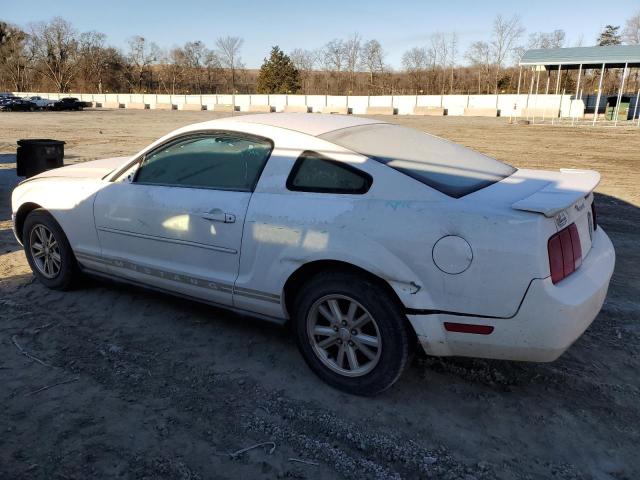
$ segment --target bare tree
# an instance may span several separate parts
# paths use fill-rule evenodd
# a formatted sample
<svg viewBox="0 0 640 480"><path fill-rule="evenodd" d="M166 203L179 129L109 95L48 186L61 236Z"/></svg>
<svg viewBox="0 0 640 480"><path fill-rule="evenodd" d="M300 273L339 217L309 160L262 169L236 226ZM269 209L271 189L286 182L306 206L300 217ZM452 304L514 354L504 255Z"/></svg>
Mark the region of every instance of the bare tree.
<svg viewBox="0 0 640 480"><path fill-rule="evenodd" d="M219 58L215 52L211 50L207 49L206 54L204 60L204 66L206 74L207 80L207 90L210 92L214 91L214 84L215 86L215 93L218 93L219 78L221 75L222 70L222 66Z"/></svg>
<svg viewBox="0 0 640 480"><path fill-rule="evenodd" d="M351 37L344 42L344 54L346 70L347 70L349 78L349 90L354 91L355 76L360 58L361 48L361 37L356 32Z"/></svg>
<svg viewBox="0 0 640 480"><path fill-rule="evenodd" d="M103 91L103 82L105 74L113 57L113 50L106 47L106 34L94 31L81 33L79 40L79 59L84 76L84 80L87 82L101 94Z"/></svg>
<svg viewBox="0 0 640 480"><path fill-rule="evenodd" d="M314 51L301 49L294 49L289 55L295 67L300 73L303 90L306 94L309 89L309 81L318 60L318 53Z"/></svg>
<svg viewBox="0 0 640 480"><path fill-rule="evenodd" d="M456 33L452 32L449 36L448 49L448 59L450 70L450 75L449 94L453 93L454 83L454 71L456 63L457 56L458 50L458 38Z"/></svg>
<svg viewBox="0 0 640 480"><path fill-rule="evenodd" d="M417 94L424 81L425 72L430 62L428 53L426 48L422 47L414 47L404 53L402 57L402 65L405 71L409 76L411 84L411 87Z"/></svg>
<svg viewBox="0 0 640 480"><path fill-rule="evenodd" d="M156 44L152 42L148 42L144 37L138 36L134 36L128 40L128 44L129 48L128 57L131 78L130 83L139 93L143 90L142 85L146 74L150 73L150 66L157 61L160 55L160 51Z"/></svg>
<svg viewBox="0 0 640 480"><path fill-rule="evenodd" d="M481 41L476 41L471 44L465 55L469 62L478 69L478 93L482 93L481 80L482 73L488 79L490 71L491 61L491 47L487 42Z"/></svg>
<svg viewBox="0 0 640 480"><path fill-rule="evenodd" d="M623 32L623 39L626 44L633 45L640 45L640 9L630 18L626 21L625 28ZM639 82L639 72L636 68L634 76L634 82L635 88L638 88ZM636 103L638 100L636 98Z"/></svg>
<svg viewBox="0 0 640 480"><path fill-rule="evenodd" d="M446 78L446 71L448 56L448 44L446 34L440 32L436 32L430 36L430 42L429 49L436 77L436 82L438 82L438 78L441 88L439 93L444 94Z"/></svg>
<svg viewBox="0 0 640 480"><path fill-rule="evenodd" d="M169 94L175 94L182 83L189 65L185 49L177 47L168 51L160 52L158 58L160 64L158 68L159 74L159 81L165 92Z"/></svg>
<svg viewBox="0 0 640 480"><path fill-rule="evenodd" d="M201 79L201 74L208 51L205 45L202 41L192 41L185 44L183 51L185 65L189 70L189 77L195 85L195 90L198 94L202 94Z"/></svg>
<svg viewBox="0 0 640 480"><path fill-rule="evenodd" d="M324 63L328 70L336 72L340 72L344 69L345 59L345 49L344 42L339 39L333 39L326 44L323 50L324 55L323 56Z"/></svg>
<svg viewBox="0 0 640 480"><path fill-rule="evenodd" d="M521 25L520 19L516 14L509 19L505 19L499 14L494 21L491 44L493 65L495 66L495 93L498 93L498 85L501 71L507 58L512 54L517 42L524 33L525 29Z"/></svg>
<svg viewBox="0 0 640 480"><path fill-rule="evenodd" d="M332 76L336 78L338 89L340 89L341 85L340 77L345 65L345 49L344 42L339 39L333 39L325 45L322 51L322 58L324 69L331 75L326 75L326 79L327 91L329 87L329 76Z"/></svg>
<svg viewBox="0 0 640 480"><path fill-rule="evenodd" d="M59 17L55 17L48 23L41 22L31 25L30 46L38 66L38 71L53 83L58 92L67 92L71 83L76 74L78 65L77 59L78 55L78 36L76 31L70 23Z"/></svg>
<svg viewBox="0 0 640 480"><path fill-rule="evenodd" d="M626 44L631 44L636 45L640 44L640 9L630 18L626 21L625 28L623 32L623 39Z"/></svg>
<svg viewBox="0 0 640 480"><path fill-rule="evenodd" d="M236 73L237 69L242 68L242 63L240 55L241 48L244 42L243 38L237 37L227 36L216 39L217 54L222 65L230 71L232 92L235 92L236 82Z"/></svg>
<svg viewBox="0 0 640 480"><path fill-rule="evenodd" d="M360 63L362 67L369 75L369 86L376 88L377 86L375 80L377 74L379 76L384 74L385 68L384 61L385 53L379 41L374 39L365 42L360 55Z"/></svg>
<svg viewBox="0 0 640 480"><path fill-rule="evenodd" d="M528 47L532 49L545 49L560 48L564 47L566 35L564 30L558 29L551 32L536 32L529 35Z"/></svg>

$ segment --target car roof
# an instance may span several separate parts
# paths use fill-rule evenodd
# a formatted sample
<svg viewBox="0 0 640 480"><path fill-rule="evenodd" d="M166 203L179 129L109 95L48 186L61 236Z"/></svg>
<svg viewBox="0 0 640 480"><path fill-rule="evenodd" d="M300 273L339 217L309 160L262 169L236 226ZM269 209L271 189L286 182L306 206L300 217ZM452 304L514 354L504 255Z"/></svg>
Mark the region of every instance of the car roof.
<svg viewBox="0 0 640 480"><path fill-rule="evenodd" d="M196 124L198 128L215 128L217 124L227 122L261 124L295 131L314 136L319 136L337 130L356 126L388 123L383 121L349 115L322 114L314 113L267 113L263 114L241 115Z"/></svg>

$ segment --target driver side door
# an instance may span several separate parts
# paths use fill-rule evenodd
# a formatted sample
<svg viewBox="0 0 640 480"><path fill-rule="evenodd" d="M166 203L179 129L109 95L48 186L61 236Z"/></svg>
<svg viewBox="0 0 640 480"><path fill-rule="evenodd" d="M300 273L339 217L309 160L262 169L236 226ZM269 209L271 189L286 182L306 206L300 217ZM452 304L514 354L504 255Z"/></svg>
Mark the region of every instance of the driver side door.
<svg viewBox="0 0 640 480"><path fill-rule="evenodd" d="M132 180L115 181L99 192L94 203L94 215L104 261L111 275L224 305L232 305L233 286L237 276L244 220L251 195L273 147L271 140L238 132L200 132L173 139L148 153L142 158Z"/></svg>

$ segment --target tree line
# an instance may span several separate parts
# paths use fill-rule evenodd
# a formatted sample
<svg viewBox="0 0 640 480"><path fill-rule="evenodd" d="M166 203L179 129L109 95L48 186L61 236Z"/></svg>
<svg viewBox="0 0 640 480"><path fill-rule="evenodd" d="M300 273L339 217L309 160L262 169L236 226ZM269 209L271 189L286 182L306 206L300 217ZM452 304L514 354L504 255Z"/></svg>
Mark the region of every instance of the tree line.
<svg viewBox="0 0 640 480"><path fill-rule="evenodd" d="M242 58L243 39L235 36L219 37L211 47L198 40L170 48L161 48L154 42L141 36L131 36L123 49L109 45L105 34L96 31L78 32L71 23L59 17L23 28L0 20L0 89L14 91L96 92L101 93L119 92L173 94L246 93L256 92L352 95L506 93L516 92L519 77L524 86L531 85L531 72L522 79L516 65L526 49L567 47L564 30L526 34L519 16L507 17L496 15L487 38L475 41L462 53L456 32L438 32L431 34L425 45L411 46L403 53L399 70L388 65L384 46L377 39L366 39L356 32L345 39L332 39L318 49L295 49L287 54L275 45L259 70L245 68ZM607 25L596 40L597 45L640 44L640 11L629 18L624 27ZM583 76L585 93L591 93L599 72L588 72ZM576 72L561 76L561 89L569 91L575 87ZM615 88L620 74L613 72L605 77L605 88ZM638 73L626 85L638 89Z"/></svg>

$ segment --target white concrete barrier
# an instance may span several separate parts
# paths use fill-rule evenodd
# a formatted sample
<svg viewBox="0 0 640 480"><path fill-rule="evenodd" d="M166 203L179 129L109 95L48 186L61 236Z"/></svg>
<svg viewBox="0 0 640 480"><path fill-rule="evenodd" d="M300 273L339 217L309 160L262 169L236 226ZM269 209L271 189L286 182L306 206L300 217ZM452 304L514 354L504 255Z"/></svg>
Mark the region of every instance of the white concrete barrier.
<svg viewBox="0 0 640 480"><path fill-rule="evenodd" d="M441 116L445 115L445 109L440 107L422 106L416 106L411 113L412 115L433 116Z"/></svg>
<svg viewBox="0 0 640 480"><path fill-rule="evenodd" d="M366 114L369 115L394 115L395 111L394 107L390 106L391 107L375 106L370 106L366 108Z"/></svg>
<svg viewBox="0 0 640 480"><path fill-rule="evenodd" d="M137 102L131 102L125 104L125 108L128 109L143 110L147 109L147 105L145 103Z"/></svg>
<svg viewBox="0 0 640 480"><path fill-rule="evenodd" d="M208 111L222 112L231 113L234 111L234 106L231 104L209 104L205 106Z"/></svg>
<svg viewBox="0 0 640 480"><path fill-rule="evenodd" d="M291 113L308 113L309 111L309 107L305 105L286 105L283 110L284 112Z"/></svg>
<svg viewBox="0 0 640 480"><path fill-rule="evenodd" d="M176 106L174 104L170 103L155 103L154 105L154 109L159 110L174 110Z"/></svg>
<svg viewBox="0 0 640 480"><path fill-rule="evenodd" d="M491 117L497 117L499 113L498 109L492 108L464 108L464 116L470 116Z"/></svg>
<svg viewBox="0 0 640 480"><path fill-rule="evenodd" d="M254 104L250 104L248 107L248 112L259 113L268 113L272 112L272 106L268 105Z"/></svg>
<svg viewBox="0 0 640 480"><path fill-rule="evenodd" d="M223 94L187 95L116 93L63 93L13 92L17 96L25 97L38 95L53 100L69 96L74 96L88 102L94 102L104 108L141 108L128 106L134 104L146 104L146 108L164 110L172 109L187 110L199 110L205 108L211 111L232 112L235 104L235 110L244 112L289 111L305 111L346 114L373 114L379 107L378 114L390 114L388 109L393 108L397 115L440 115L444 112L448 116L464 115L471 116L497 116L498 112L505 117L522 116L528 112L535 112L536 118L543 112L547 112L550 119L559 112L562 118L580 118L584 113L583 102L573 99L574 94L533 94L443 95L377 95L371 96L361 95L349 96L341 95ZM606 100L605 94L601 102Z"/></svg>
<svg viewBox="0 0 640 480"><path fill-rule="evenodd" d="M322 113L335 114L348 114L349 110L347 106L343 106L327 105L329 106L322 107L321 111Z"/></svg>
<svg viewBox="0 0 640 480"><path fill-rule="evenodd" d="M180 110L193 111L202 111L204 106L200 104L181 104L178 109Z"/></svg>

